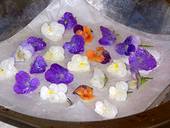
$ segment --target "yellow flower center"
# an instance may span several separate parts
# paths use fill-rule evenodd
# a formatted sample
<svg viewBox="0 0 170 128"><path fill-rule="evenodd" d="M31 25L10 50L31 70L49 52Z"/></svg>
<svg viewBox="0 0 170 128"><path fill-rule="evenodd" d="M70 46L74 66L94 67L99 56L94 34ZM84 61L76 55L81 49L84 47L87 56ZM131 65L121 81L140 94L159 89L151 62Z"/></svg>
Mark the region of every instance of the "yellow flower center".
<svg viewBox="0 0 170 128"><path fill-rule="evenodd" d="M55 94L57 93L53 90L48 90L48 94L52 95L50 94Z"/></svg>
<svg viewBox="0 0 170 128"><path fill-rule="evenodd" d="M80 67L83 68L87 65L83 62L80 62Z"/></svg>
<svg viewBox="0 0 170 128"><path fill-rule="evenodd" d="M116 63L114 64L113 65L114 70L119 70L119 65Z"/></svg>
<svg viewBox="0 0 170 128"><path fill-rule="evenodd" d="M52 32L52 29L50 25L48 28L48 32Z"/></svg>
<svg viewBox="0 0 170 128"><path fill-rule="evenodd" d="M53 53L51 52L47 52L44 57L45 57L46 60L52 60L53 58Z"/></svg>
<svg viewBox="0 0 170 128"><path fill-rule="evenodd" d="M0 75L4 75L4 69L0 68Z"/></svg>

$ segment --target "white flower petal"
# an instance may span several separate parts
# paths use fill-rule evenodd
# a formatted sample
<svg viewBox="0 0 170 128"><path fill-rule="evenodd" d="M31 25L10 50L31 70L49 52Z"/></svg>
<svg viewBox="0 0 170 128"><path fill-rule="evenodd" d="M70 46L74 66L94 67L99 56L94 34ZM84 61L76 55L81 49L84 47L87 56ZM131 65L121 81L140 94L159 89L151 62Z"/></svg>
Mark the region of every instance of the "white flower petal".
<svg viewBox="0 0 170 128"><path fill-rule="evenodd" d="M57 92L61 92L66 93L68 89L66 84L51 84L49 87L49 89L53 90Z"/></svg>
<svg viewBox="0 0 170 128"><path fill-rule="evenodd" d="M44 86L42 88L41 86L40 93L40 97L44 100L48 99L49 97L48 91L49 91L48 87Z"/></svg>

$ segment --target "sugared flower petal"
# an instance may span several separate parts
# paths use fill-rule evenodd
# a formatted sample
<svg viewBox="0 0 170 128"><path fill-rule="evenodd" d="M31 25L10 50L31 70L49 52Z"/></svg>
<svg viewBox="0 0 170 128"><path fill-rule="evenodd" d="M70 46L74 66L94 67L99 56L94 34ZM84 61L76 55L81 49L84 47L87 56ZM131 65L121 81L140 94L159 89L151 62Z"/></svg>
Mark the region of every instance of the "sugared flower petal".
<svg viewBox="0 0 170 128"><path fill-rule="evenodd" d="M86 56L76 55L74 55L71 60L72 61L68 62L67 66L68 70L75 72L85 72L90 71L90 65Z"/></svg>
<svg viewBox="0 0 170 128"><path fill-rule="evenodd" d="M100 26L100 29L102 33L102 37L99 41L100 44L103 45L111 45L116 41L116 37L112 31L111 31L107 28L103 26Z"/></svg>
<svg viewBox="0 0 170 128"><path fill-rule="evenodd" d="M127 98L128 84L126 82L122 81L118 82L117 82L115 86L116 87L112 86L110 87L109 90L109 95L111 99L115 99L117 101L125 101Z"/></svg>
<svg viewBox="0 0 170 128"><path fill-rule="evenodd" d="M58 62L63 61L65 57L64 54L64 49L62 47L58 46L51 46L47 52L46 52L44 56L45 60L49 61Z"/></svg>
<svg viewBox="0 0 170 128"><path fill-rule="evenodd" d="M64 24L65 29L69 30L73 28L77 23L77 21L75 17L74 17L72 13L68 12L65 12L63 16L63 18L62 16L60 20L58 20L58 23L62 24L63 26Z"/></svg>
<svg viewBox="0 0 170 128"><path fill-rule="evenodd" d="M88 101L93 99L94 97L93 92L93 88L90 87L86 85L80 85L79 87L74 90L73 94L77 94L82 100Z"/></svg>
<svg viewBox="0 0 170 128"><path fill-rule="evenodd" d="M100 101L97 101L95 104L95 112L101 116L108 119L112 119L115 118L118 112L117 108L113 105L107 101L105 100L104 102Z"/></svg>
<svg viewBox="0 0 170 128"><path fill-rule="evenodd" d="M74 35L71 40L70 42L66 42L63 47L65 49L69 52L73 54L78 54L82 52L84 52L84 43L85 45L84 41L83 37L82 37L78 35Z"/></svg>
<svg viewBox="0 0 170 128"><path fill-rule="evenodd" d="M42 73L46 71L47 64L46 63L43 57L41 56L37 56L33 63L32 63L30 71L31 74L38 73Z"/></svg>
<svg viewBox="0 0 170 128"><path fill-rule="evenodd" d="M0 80L8 79L9 78L15 75L17 71L16 67L14 65L14 58L8 58L8 59L1 61L0 66Z"/></svg>
<svg viewBox="0 0 170 128"><path fill-rule="evenodd" d="M63 35L65 30L64 26L56 22L52 22L50 23L44 23L41 28L41 33L48 39L52 41L57 41L61 40L61 39Z"/></svg>
<svg viewBox="0 0 170 128"><path fill-rule="evenodd" d="M125 77L127 75L128 71L127 71L125 63L120 59L121 60L114 60L112 64L108 66L107 71L112 75L116 77Z"/></svg>
<svg viewBox="0 0 170 128"><path fill-rule="evenodd" d="M50 68L50 69L47 70L45 74L45 79L50 82L53 83L59 84L62 83L68 84L72 82L74 78L73 74L72 74L65 68L57 64L52 64Z"/></svg>
<svg viewBox="0 0 170 128"><path fill-rule="evenodd" d="M37 89L40 84L40 83L39 79L35 78L31 79L28 73L24 72L25 71L21 71L17 73L16 76L16 82L13 88L16 93L19 94L27 94Z"/></svg>
<svg viewBox="0 0 170 128"><path fill-rule="evenodd" d="M107 81L107 77L106 76L103 72L103 71L97 68L94 68L94 71L92 79L91 78L90 82L92 86L100 89L104 87Z"/></svg>

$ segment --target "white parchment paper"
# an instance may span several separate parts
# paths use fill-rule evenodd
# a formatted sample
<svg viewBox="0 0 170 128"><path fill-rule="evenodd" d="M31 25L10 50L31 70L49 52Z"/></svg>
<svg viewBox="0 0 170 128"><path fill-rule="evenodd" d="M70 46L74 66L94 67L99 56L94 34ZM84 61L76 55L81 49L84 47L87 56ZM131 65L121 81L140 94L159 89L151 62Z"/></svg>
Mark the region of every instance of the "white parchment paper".
<svg viewBox="0 0 170 128"><path fill-rule="evenodd" d="M160 66L149 75L154 78L148 82L138 90L133 93L129 95L127 101L123 102L118 102L109 100L108 95L108 87L115 84L114 83L119 80L112 79L109 75L109 80L106 86L103 90L94 90L96 96L97 96L96 100L102 100L106 99L113 103L118 108L119 112L117 117L122 117L130 115L144 111L159 95L168 85L170 82L170 70L169 66L170 62L170 36L166 35L153 35L142 32L129 28L110 19L94 9L87 3L83 0L53 0L49 6L42 12L29 24L22 30L12 37L0 43L0 60L5 59L13 55L17 47L22 41L30 36L37 36L42 37L40 30L41 25L45 22L51 21L55 20L56 21L67 11L72 12L76 16L79 23L90 26L94 32L95 38L91 45L87 46L93 48L96 46L97 42L101 35L100 34L99 26L106 26L115 31L121 35L118 40L118 42L127 36L132 34L140 36L143 42L156 46L152 49L155 49L161 53L161 59ZM74 102L74 105L69 107L67 104L52 104L47 101L42 101L39 96L39 90L40 88L31 94L27 95L16 95L13 91L14 78L4 81L0 81L0 105L5 106L15 111L33 116L49 119L67 121L88 121L105 120L94 112L94 105L95 101L89 103L85 103L80 100L77 96L72 95L72 91L80 84L89 84L89 80L92 75L92 73L79 75L80 74L75 74L76 79L73 83L69 85L69 90L68 95L70 99ZM71 32L66 32L64 35L64 39L58 42L53 42L46 40L48 43L48 47L51 45L62 45L65 41L69 41L73 33ZM29 71L31 61L28 63L22 63L16 64L17 69L21 70ZM107 50L109 50L113 59L119 58L115 52L113 47L106 47ZM40 75L33 75L41 79L41 86L50 84L44 80L44 74ZM92 64L92 67L96 66L102 69L106 73L105 69L109 65ZM59 63L66 67L67 62L70 60L70 56L68 55L63 63ZM37 53L42 55L45 51L42 53Z"/></svg>

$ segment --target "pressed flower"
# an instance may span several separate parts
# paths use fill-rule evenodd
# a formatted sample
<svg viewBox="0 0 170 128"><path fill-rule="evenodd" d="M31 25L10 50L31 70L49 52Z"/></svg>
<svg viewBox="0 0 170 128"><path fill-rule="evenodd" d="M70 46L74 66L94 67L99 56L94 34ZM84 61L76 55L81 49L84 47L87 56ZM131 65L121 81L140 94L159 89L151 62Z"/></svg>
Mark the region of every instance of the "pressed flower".
<svg viewBox="0 0 170 128"><path fill-rule="evenodd" d="M116 77L125 77L127 75L128 71L127 71L125 63L120 59L118 60L114 60L112 64L108 66L107 71L112 75Z"/></svg>
<svg viewBox="0 0 170 128"><path fill-rule="evenodd" d="M53 83L58 84L63 83L68 84L72 82L74 78L73 74L72 74L65 68L57 64L52 64L50 68L50 69L47 70L45 74L45 79L50 82Z"/></svg>
<svg viewBox="0 0 170 128"><path fill-rule="evenodd" d="M44 49L45 49L46 45L46 41L45 43L42 38L32 37L34 36L30 37L27 39L27 43L32 45L35 51L40 51Z"/></svg>
<svg viewBox="0 0 170 128"><path fill-rule="evenodd" d="M99 41L100 44L103 45L111 45L116 41L116 37L114 33L107 28L103 26L100 26L100 29L102 33L102 37Z"/></svg>
<svg viewBox="0 0 170 128"><path fill-rule="evenodd" d="M39 79L35 78L31 79L28 73L24 72L25 71L21 71L17 73L15 77L16 81L14 87L13 86L14 91L18 94L27 94L31 92L32 92L37 89L40 84L40 83Z"/></svg>
<svg viewBox="0 0 170 128"><path fill-rule="evenodd" d="M92 49L87 50L86 55L90 61L98 62L104 64L109 63L111 59L111 57L108 51L106 50L102 47L97 47L96 50L90 50Z"/></svg>
<svg viewBox="0 0 170 128"><path fill-rule="evenodd" d="M118 54L123 55L129 56L131 53L135 52L137 48L140 43L140 38L136 36L128 36L123 42L116 45L116 50Z"/></svg>
<svg viewBox="0 0 170 128"><path fill-rule="evenodd" d="M81 36L77 35L74 35L71 39L71 41L69 42L64 43L64 44L63 48L67 50L69 52L73 54L78 54L82 52L84 52L84 43L85 45L84 40Z"/></svg>
<svg viewBox="0 0 170 128"><path fill-rule="evenodd" d="M46 52L44 56L45 60L49 61L58 62L63 61L65 57L64 54L64 49L60 46L51 46L47 52Z"/></svg>
<svg viewBox="0 0 170 128"><path fill-rule="evenodd" d="M67 66L68 70L75 72L86 72L90 71L90 65L86 56L78 55L79 54L75 55L74 55L71 60L72 61L68 62Z"/></svg>
<svg viewBox="0 0 170 128"><path fill-rule="evenodd" d="M15 75L17 71L17 70L14 64L14 58L9 58L0 62L0 80L8 79L9 78Z"/></svg>
<svg viewBox="0 0 170 128"><path fill-rule="evenodd" d="M48 39L52 41L59 41L62 37L64 33L65 29L64 26L56 22L53 22L49 23L44 23L41 28L41 33Z"/></svg>
<svg viewBox="0 0 170 128"><path fill-rule="evenodd" d="M143 70L147 71L152 70L157 66L157 63L155 59L147 50L140 48L138 48L135 53L130 55L129 60L130 68L132 72L138 72L139 70Z"/></svg>
<svg viewBox="0 0 170 128"><path fill-rule="evenodd" d="M26 61L30 59L34 53L35 52L34 49L31 44L26 43L28 42L24 42L20 44L17 49L14 56L15 57L15 61L20 62Z"/></svg>
<svg viewBox="0 0 170 128"><path fill-rule="evenodd" d="M31 74L38 73L42 73L46 71L47 64L46 63L43 57L41 56L37 56L33 63L32 63L30 71Z"/></svg>
<svg viewBox="0 0 170 128"><path fill-rule="evenodd" d="M65 103L67 100L66 91L67 93L67 85L65 84L57 84L59 85L55 84L52 84L48 87L45 86L41 87L40 93L40 97L44 100L48 100L53 103Z"/></svg>
<svg viewBox="0 0 170 128"><path fill-rule="evenodd" d="M97 101L95 104L95 112L101 116L108 119L112 119L115 118L118 113L118 111L116 107L107 101L105 99L102 103L102 101Z"/></svg>
<svg viewBox="0 0 170 128"><path fill-rule="evenodd" d="M106 76L103 72L103 71L97 68L94 68L93 76L91 80L90 81L90 82L92 86L100 89L104 87L107 81L107 77Z"/></svg>
<svg viewBox="0 0 170 128"><path fill-rule="evenodd" d="M80 85L79 87L74 90L73 94L75 94L79 96L82 100L87 100L85 101L92 100L94 97L93 92L93 88L90 87L86 85Z"/></svg>
<svg viewBox="0 0 170 128"><path fill-rule="evenodd" d="M76 25L74 28L74 33L83 37L85 42L88 43L92 42L93 38L94 38L92 33L92 29L91 31L90 27L86 26Z"/></svg>
<svg viewBox="0 0 170 128"><path fill-rule="evenodd" d="M118 82L117 82L115 86L116 87L112 86L110 87L109 90L109 95L111 99L115 99L117 101L125 101L127 98L128 84L126 82L122 81Z"/></svg>
<svg viewBox="0 0 170 128"><path fill-rule="evenodd" d="M73 28L77 23L77 21L75 17L74 17L72 13L68 12L65 12L63 16L62 16L60 20L58 20L58 23L62 24L63 26L64 24L65 29L69 30Z"/></svg>

